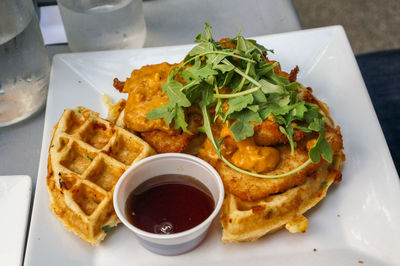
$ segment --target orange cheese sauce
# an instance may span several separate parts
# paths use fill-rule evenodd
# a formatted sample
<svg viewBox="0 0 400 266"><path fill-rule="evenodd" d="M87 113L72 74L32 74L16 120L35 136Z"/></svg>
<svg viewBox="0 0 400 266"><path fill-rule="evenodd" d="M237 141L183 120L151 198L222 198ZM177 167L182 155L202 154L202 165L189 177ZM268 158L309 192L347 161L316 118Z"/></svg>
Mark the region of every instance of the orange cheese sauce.
<svg viewBox="0 0 400 266"><path fill-rule="evenodd" d="M167 79L170 69L177 65L171 65L167 63L160 64L146 66L132 72L131 77L126 80L123 91L129 93L125 111L124 122L129 129L140 132L145 132L152 131L157 129L166 132L172 132L172 130L168 127L163 119L147 120L146 115L154 108L156 108L168 102L169 100L168 96L162 92L161 86Z"/></svg>
<svg viewBox="0 0 400 266"><path fill-rule="evenodd" d="M228 126L225 123L220 132L220 138L224 138L224 141L222 145L222 154L232 163L239 168L253 172L259 173L274 170L280 161L280 153L278 149L271 147L258 146L252 137L246 139L239 142L236 142ZM199 149L199 157L207 161L214 166L218 163L219 158L212 145L213 144L207 138Z"/></svg>

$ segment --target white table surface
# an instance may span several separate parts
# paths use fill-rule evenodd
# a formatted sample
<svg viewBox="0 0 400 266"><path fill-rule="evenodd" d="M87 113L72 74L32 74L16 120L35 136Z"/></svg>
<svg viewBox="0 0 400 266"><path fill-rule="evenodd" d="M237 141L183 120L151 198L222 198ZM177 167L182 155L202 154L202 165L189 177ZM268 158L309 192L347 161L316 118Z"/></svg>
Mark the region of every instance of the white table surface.
<svg viewBox="0 0 400 266"><path fill-rule="evenodd" d="M0 222L0 228L3 228L2 236L0 239L0 265L14 266L21 265L23 261L24 250L26 238L27 226L30 209L31 196L32 186L31 177L25 175L15 176L0 176L0 211L1 215Z"/></svg>

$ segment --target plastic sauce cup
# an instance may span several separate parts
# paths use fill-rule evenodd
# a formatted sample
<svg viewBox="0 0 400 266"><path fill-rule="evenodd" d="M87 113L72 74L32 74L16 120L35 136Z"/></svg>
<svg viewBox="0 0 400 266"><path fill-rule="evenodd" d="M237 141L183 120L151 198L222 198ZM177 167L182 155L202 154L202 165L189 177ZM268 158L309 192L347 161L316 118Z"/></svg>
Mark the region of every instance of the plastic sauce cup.
<svg viewBox="0 0 400 266"><path fill-rule="evenodd" d="M153 252L164 255L178 255L189 251L198 246L205 236L213 220L220 211L224 197L224 188L220 177L216 170L206 162L194 156L185 154L175 153L166 153L148 157L142 160L131 167L121 176L115 188L113 199L114 207L117 215L124 225L128 227L138 238L140 242L144 247ZM211 193L215 204L215 208L208 218L198 225L192 228L182 232L167 235L152 233L142 230L129 222L125 213L126 202L130 193L142 183L154 177L167 174L174 174L191 176L206 186Z"/></svg>

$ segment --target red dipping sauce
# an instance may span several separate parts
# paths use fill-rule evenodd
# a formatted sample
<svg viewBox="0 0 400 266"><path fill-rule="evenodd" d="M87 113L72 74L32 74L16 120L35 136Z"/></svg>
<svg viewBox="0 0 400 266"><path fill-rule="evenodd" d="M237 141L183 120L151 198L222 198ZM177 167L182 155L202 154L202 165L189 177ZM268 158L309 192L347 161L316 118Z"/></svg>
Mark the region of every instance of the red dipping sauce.
<svg viewBox="0 0 400 266"><path fill-rule="evenodd" d="M128 221L138 228L151 233L164 234L169 234L182 232L192 228L198 225L208 218L213 211L215 206L213 198L207 187L192 177L183 175L170 174L155 177L138 186L129 196L125 206L125 210Z"/></svg>

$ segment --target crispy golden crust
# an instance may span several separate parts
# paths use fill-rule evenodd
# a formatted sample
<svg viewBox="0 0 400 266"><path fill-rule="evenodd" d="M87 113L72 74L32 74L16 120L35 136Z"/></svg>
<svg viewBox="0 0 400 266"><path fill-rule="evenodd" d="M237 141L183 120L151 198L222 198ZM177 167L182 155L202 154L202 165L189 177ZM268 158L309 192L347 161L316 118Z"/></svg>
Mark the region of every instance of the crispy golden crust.
<svg viewBox="0 0 400 266"><path fill-rule="evenodd" d="M254 129L254 139L257 145L270 146L281 144L286 144L290 142L285 135L279 130L279 124L272 121L266 120L261 123L257 124ZM301 140L305 137L305 133L299 130L295 130L293 136L293 140L297 142Z"/></svg>
<svg viewBox="0 0 400 266"><path fill-rule="evenodd" d="M180 134L176 135L170 135L162 131L158 130L154 130L150 132L145 132L141 133L142 138L152 146L158 153L181 152L185 149L189 142L194 136L184 132Z"/></svg>

